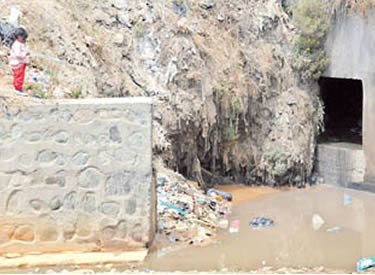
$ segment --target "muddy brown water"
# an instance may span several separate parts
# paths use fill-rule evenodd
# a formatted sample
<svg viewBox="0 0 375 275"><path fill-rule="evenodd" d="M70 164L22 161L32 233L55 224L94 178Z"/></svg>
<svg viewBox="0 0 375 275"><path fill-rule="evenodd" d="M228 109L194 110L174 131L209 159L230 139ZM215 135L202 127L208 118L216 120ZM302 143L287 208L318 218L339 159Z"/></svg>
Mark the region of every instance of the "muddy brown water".
<svg viewBox="0 0 375 275"><path fill-rule="evenodd" d="M158 271L184 271L195 270L202 271L227 269L240 271L255 270L265 265L276 267L322 267L343 269L349 272L355 270L356 261L361 257L375 256L375 194L326 186L317 186L310 189L292 190L259 197L246 203L242 203L235 207L230 220L241 220L240 233L230 233L226 230L222 230L219 234L219 242L205 247L189 247L167 253L162 256L156 251L151 253L143 267ZM258 230L252 229L249 225L249 221L256 216L265 216L273 219L275 223L274 227ZM319 230L315 231L312 226L312 218L314 214L318 214L324 219L325 223ZM344 205L344 193L353 197L350 205ZM341 227L338 232L330 233L325 230L337 226Z"/></svg>
<svg viewBox="0 0 375 275"><path fill-rule="evenodd" d="M259 270L263 274L261 267L265 266L277 268L286 267L293 267L298 270L323 266L329 270L337 270L341 273L355 271L355 264L360 257L375 256L375 214L375 194L326 186L317 186L310 188L298 190L277 190L264 187L250 188L246 186L232 186L219 188L233 193L235 206L230 221L239 219L241 223L239 233L230 233L226 230L220 230L216 243L205 247L169 248L161 253L161 246L151 252L144 263L133 265L114 265L116 272L129 271L129 267L139 271L169 272L179 271L184 272L219 272L224 270L243 272L254 270ZM11 269L0 269L0 273L43 273L60 272L65 269L69 271L78 269L87 268L95 272L108 272L107 268L96 265L81 265L79 266L49 266L36 269L27 267ZM276 224L272 227L260 230L253 230L249 225L249 221L256 216L264 216L272 218ZM315 231L312 226L312 217L316 213L324 219L325 223L319 230ZM344 194L351 195L352 203L348 205L344 205ZM325 230L340 225L340 231L333 233L329 233Z"/></svg>

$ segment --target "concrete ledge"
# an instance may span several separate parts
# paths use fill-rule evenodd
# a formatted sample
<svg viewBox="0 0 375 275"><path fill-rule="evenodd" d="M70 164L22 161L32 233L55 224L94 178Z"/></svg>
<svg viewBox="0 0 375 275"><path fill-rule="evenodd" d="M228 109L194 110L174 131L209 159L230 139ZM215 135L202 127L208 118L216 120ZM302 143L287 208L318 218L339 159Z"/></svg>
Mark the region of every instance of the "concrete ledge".
<svg viewBox="0 0 375 275"><path fill-rule="evenodd" d="M365 191L373 193L375 193L375 184L373 183L369 183L363 182L365 183L349 183L347 186L347 188L361 191Z"/></svg>
<svg viewBox="0 0 375 275"><path fill-rule="evenodd" d="M20 257L0 257L0 268L11 268L23 266L29 267L34 266L66 265L81 264L96 264L100 263L104 264L109 263L117 263L136 262L143 261L147 255L148 250L142 250L138 251L117 253L104 252L86 253L67 253L51 254L31 255L27 255Z"/></svg>

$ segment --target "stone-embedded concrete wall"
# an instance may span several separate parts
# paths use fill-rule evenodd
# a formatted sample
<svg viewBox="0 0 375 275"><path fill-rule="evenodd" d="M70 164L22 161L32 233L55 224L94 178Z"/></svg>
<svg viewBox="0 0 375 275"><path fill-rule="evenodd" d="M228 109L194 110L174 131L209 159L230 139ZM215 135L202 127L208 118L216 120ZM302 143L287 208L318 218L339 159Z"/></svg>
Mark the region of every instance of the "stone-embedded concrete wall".
<svg viewBox="0 0 375 275"><path fill-rule="evenodd" d="M10 105L0 111L0 253L9 252L77 250L84 251L126 250L142 247L153 239L156 210L155 188L152 178L152 105L150 100L145 98L116 99L71 100L56 102L48 102L22 107Z"/></svg>
<svg viewBox="0 0 375 275"><path fill-rule="evenodd" d="M326 48L330 58L331 64L324 76L343 78L358 79L363 80L364 96L363 133L363 146L366 159L366 169L365 180L375 182L375 82L375 27L375 11L368 11L368 17L354 16L348 16L342 11L337 11L337 16L335 24L331 30L327 41Z"/></svg>

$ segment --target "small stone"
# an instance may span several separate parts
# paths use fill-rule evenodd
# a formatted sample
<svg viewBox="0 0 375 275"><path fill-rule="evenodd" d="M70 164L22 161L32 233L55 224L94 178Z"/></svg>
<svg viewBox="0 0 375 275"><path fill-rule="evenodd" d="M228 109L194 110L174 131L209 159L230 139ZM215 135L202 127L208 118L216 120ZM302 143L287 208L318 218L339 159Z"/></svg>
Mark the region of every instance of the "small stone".
<svg viewBox="0 0 375 275"><path fill-rule="evenodd" d="M72 210L74 210L76 207L77 200L77 196L76 192L73 191L66 195L64 199L64 205L67 209Z"/></svg>
<svg viewBox="0 0 375 275"><path fill-rule="evenodd" d="M216 3L214 1L210 0L204 0L200 2L199 6L203 9L208 10L213 8L214 6L215 8Z"/></svg>
<svg viewBox="0 0 375 275"><path fill-rule="evenodd" d="M115 202L105 202L101 205L101 209L100 207L102 213L109 216L115 217L119 214L120 210L120 206L119 203Z"/></svg>
<svg viewBox="0 0 375 275"><path fill-rule="evenodd" d="M69 110L65 110L61 112L60 117L63 120L67 122L70 121L70 120L73 116L71 112Z"/></svg>
<svg viewBox="0 0 375 275"><path fill-rule="evenodd" d="M42 136L40 133L36 132L32 133L31 133L28 140L31 142L36 142L41 140Z"/></svg>
<svg viewBox="0 0 375 275"><path fill-rule="evenodd" d="M123 44L125 39L124 40L124 35L120 33L116 33L118 34L115 34L113 38L113 42L118 45L122 45Z"/></svg>
<svg viewBox="0 0 375 275"><path fill-rule="evenodd" d="M131 215L133 215L136 211L137 205L137 201L133 199L132 199L128 201L126 208L126 214Z"/></svg>
<svg viewBox="0 0 375 275"><path fill-rule="evenodd" d="M33 241L35 237L34 234L34 233L31 227L27 225L23 226L21 226L16 229L13 237L15 240L24 241Z"/></svg>
<svg viewBox="0 0 375 275"><path fill-rule="evenodd" d="M109 226L105 228L104 228L102 232L103 232L103 237L105 240L109 240L113 239L116 233L116 231L114 227L113 226Z"/></svg>
<svg viewBox="0 0 375 275"><path fill-rule="evenodd" d="M42 224L39 233L39 237L40 241L44 241L48 242L52 241L56 241L58 237L58 234L56 229L55 226L54 226L50 224Z"/></svg>
<svg viewBox="0 0 375 275"><path fill-rule="evenodd" d="M7 132L5 126L2 124L0 124L0 138L5 136Z"/></svg>
<svg viewBox="0 0 375 275"><path fill-rule="evenodd" d="M95 188L99 185L102 180L103 175L102 174L98 169L93 167L86 168L88 169L83 170L79 176L79 186L83 188Z"/></svg>
<svg viewBox="0 0 375 275"><path fill-rule="evenodd" d="M58 185L62 187L66 186L65 185L65 177L62 175L57 175L59 176L54 176L48 177L46 178L45 183L48 185Z"/></svg>
<svg viewBox="0 0 375 275"><path fill-rule="evenodd" d="M95 194L91 192L87 192L83 197L81 203L81 208L86 212L90 213L95 212L96 208L96 201Z"/></svg>
<svg viewBox="0 0 375 275"><path fill-rule="evenodd" d="M61 208L62 204L62 203L59 197L57 196L55 196L55 197L51 199L49 206L50 206L51 210L55 211Z"/></svg>
<svg viewBox="0 0 375 275"><path fill-rule="evenodd" d="M78 166L85 165L87 164L89 157L89 155L87 153L83 152L79 152L77 153L73 156L72 161L73 164Z"/></svg>
<svg viewBox="0 0 375 275"><path fill-rule="evenodd" d="M23 128L21 126L17 125L15 125L14 127L13 125L12 132L12 138L15 139L21 138L23 134Z"/></svg>
<svg viewBox="0 0 375 275"><path fill-rule="evenodd" d="M115 142L121 143L122 140L121 137L120 133L117 126L112 126L114 127L111 127L109 131L110 133L110 139Z"/></svg>
<svg viewBox="0 0 375 275"><path fill-rule="evenodd" d="M30 205L34 210L39 211L42 209L43 204L41 200L37 199L30 201Z"/></svg>
<svg viewBox="0 0 375 275"><path fill-rule="evenodd" d="M63 131L60 131L56 133L55 138L56 143L63 144L67 143L69 139L69 136L67 132Z"/></svg>
<svg viewBox="0 0 375 275"><path fill-rule="evenodd" d="M74 237L75 233L75 226L73 224L69 223L65 224L64 223L64 228L63 232L64 231L63 235L65 240L70 240Z"/></svg>
<svg viewBox="0 0 375 275"><path fill-rule="evenodd" d="M125 239L127 237L128 231L128 227L125 221L120 221L117 227L117 236L122 239Z"/></svg>
<svg viewBox="0 0 375 275"><path fill-rule="evenodd" d="M105 188L105 193L108 195L122 195L129 194L130 190L131 190L130 181L130 173L126 172L117 172L112 174L110 178L106 181Z"/></svg>
<svg viewBox="0 0 375 275"><path fill-rule="evenodd" d="M38 155L37 160L42 163L47 163L51 162L57 158L57 154L58 153L54 152L48 150L44 150L46 151L41 151Z"/></svg>
<svg viewBox="0 0 375 275"><path fill-rule="evenodd" d="M1 224L0 227L0 242L1 244L9 241L15 230L15 225L11 224Z"/></svg>
<svg viewBox="0 0 375 275"><path fill-rule="evenodd" d="M134 227L131 235L133 240L137 242L141 242L143 238L142 233L142 226L140 224L136 224Z"/></svg>

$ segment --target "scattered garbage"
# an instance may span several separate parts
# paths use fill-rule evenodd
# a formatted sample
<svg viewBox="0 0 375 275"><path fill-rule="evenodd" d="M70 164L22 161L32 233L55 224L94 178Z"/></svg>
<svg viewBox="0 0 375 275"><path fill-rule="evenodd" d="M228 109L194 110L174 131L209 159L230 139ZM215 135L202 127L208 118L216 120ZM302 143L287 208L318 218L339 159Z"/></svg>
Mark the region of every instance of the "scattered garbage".
<svg viewBox="0 0 375 275"><path fill-rule="evenodd" d="M315 231L319 230L323 225L325 222L321 216L317 214L314 214L312 218L312 226Z"/></svg>
<svg viewBox="0 0 375 275"><path fill-rule="evenodd" d="M176 2L173 3L173 11L177 14L181 16L186 16L188 9L188 7L186 3L185 2L181 3L180 3L176 1Z"/></svg>
<svg viewBox="0 0 375 275"><path fill-rule="evenodd" d="M240 229L240 220L233 220L230 224L229 232L232 233L239 233Z"/></svg>
<svg viewBox="0 0 375 275"><path fill-rule="evenodd" d="M326 230L326 232L331 233L335 233L341 230L341 227L340 226L336 226L331 228L330 228Z"/></svg>
<svg viewBox="0 0 375 275"><path fill-rule="evenodd" d="M182 209L169 203L165 202L161 200L160 199L160 204L163 206L165 206L171 209L176 211L177 213L181 215L185 215L185 211Z"/></svg>
<svg viewBox="0 0 375 275"><path fill-rule="evenodd" d="M375 257L367 257L369 258L364 258L360 259L357 263L357 272L360 272L365 270L371 267L374 267L375 265Z"/></svg>
<svg viewBox="0 0 375 275"><path fill-rule="evenodd" d="M6 47L10 48L10 46L12 39L12 34L16 29L7 24L1 24L0 27L0 34L1 44L5 46Z"/></svg>
<svg viewBox="0 0 375 275"><path fill-rule="evenodd" d="M218 222L220 223L218 224L221 229L227 229L229 225L229 221L226 219L222 219Z"/></svg>
<svg viewBox="0 0 375 275"><path fill-rule="evenodd" d="M346 206L351 204L352 202L352 197L349 195L348 194L344 194L344 205Z"/></svg>
<svg viewBox="0 0 375 275"><path fill-rule="evenodd" d="M8 23L12 26L16 28L20 27L19 26L19 19L22 15L22 12L18 9L14 7L11 7L10 10L10 14L8 18Z"/></svg>
<svg viewBox="0 0 375 275"><path fill-rule="evenodd" d="M249 225L254 229L258 229L262 228L271 227L274 225L274 221L272 219L264 217L257 217L253 219L249 222Z"/></svg>
<svg viewBox="0 0 375 275"><path fill-rule="evenodd" d="M174 237L170 237L167 239L171 242L177 242L180 240L178 238Z"/></svg>
<svg viewBox="0 0 375 275"><path fill-rule="evenodd" d="M216 189L209 189L207 192L207 194L208 196L212 196L217 199L221 201L223 199L227 200L228 201L232 201L232 195L228 192L221 191Z"/></svg>
<svg viewBox="0 0 375 275"><path fill-rule="evenodd" d="M204 192L178 174L170 170L163 168L162 172L158 170L156 179L157 183L158 205L158 233L166 236L170 242L186 243L193 245L201 245L207 243L210 239L216 235L216 231L219 227L224 229L228 227L228 217L231 213L231 202L224 199L221 200L204 194Z"/></svg>
<svg viewBox="0 0 375 275"><path fill-rule="evenodd" d="M51 89L53 88L51 82L51 72L47 69L43 70L39 70L34 68L27 71L24 88L28 93L31 96L39 98L46 98L49 96L50 92L52 93Z"/></svg>

